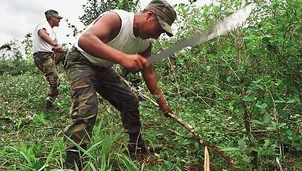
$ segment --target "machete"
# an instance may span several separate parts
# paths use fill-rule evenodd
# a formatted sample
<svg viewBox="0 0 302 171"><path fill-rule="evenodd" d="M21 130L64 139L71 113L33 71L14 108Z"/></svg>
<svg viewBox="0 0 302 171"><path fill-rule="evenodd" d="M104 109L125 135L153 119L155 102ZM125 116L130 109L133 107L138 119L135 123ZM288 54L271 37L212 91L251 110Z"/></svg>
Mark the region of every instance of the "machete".
<svg viewBox="0 0 302 171"><path fill-rule="evenodd" d="M176 45L165 50L159 53L148 58L147 57L147 61L151 64L163 58L171 55L187 47L193 47L197 45L212 39L226 33L239 27L244 24L245 20L246 21L255 5L254 4L250 4L245 7L237 11L231 15L220 21L215 25L212 27L193 36L176 44Z"/></svg>

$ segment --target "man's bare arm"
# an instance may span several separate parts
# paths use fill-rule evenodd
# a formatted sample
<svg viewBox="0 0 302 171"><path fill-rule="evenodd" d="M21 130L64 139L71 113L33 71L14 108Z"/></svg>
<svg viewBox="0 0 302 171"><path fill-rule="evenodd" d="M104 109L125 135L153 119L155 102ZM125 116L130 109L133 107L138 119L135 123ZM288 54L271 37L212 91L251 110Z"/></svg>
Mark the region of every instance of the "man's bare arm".
<svg viewBox="0 0 302 171"><path fill-rule="evenodd" d="M136 54L130 55L124 53L111 47L106 44L107 43L117 36L120 30L121 26L121 22L120 18L116 13L112 12L106 12L102 17L98 19L94 25L89 29L83 33L79 40L78 44L83 50L93 56L107 60L117 64L119 64L133 72L139 71L143 69L147 63L146 59L141 56Z"/></svg>
<svg viewBox="0 0 302 171"><path fill-rule="evenodd" d="M38 35L46 42L52 46L53 46L54 49L58 49L61 50L60 46L53 40L51 39L49 35L46 31L45 28L43 28L38 31Z"/></svg>
<svg viewBox="0 0 302 171"><path fill-rule="evenodd" d="M163 113L170 111L170 110L167 105L163 95L159 87L158 86L157 76L156 75L153 67L152 64L148 64L142 71L142 75L151 94L155 97L158 104L160 108ZM150 57L151 55L152 44L151 43L147 50L143 53L140 54L145 57Z"/></svg>

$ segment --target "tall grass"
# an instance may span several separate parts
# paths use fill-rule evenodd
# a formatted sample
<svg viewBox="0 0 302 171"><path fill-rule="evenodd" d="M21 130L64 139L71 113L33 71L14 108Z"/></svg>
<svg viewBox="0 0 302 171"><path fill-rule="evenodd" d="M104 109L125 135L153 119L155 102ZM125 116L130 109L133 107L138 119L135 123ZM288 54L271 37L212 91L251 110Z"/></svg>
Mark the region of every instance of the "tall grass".
<svg viewBox="0 0 302 171"><path fill-rule="evenodd" d="M46 93L46 84L42 75L27 75L13 76L5 75L0 77L0 170L62 170L65 158L65 146L62 133L64 129L71 121L69 114L70 100L70 90L65 75L61 74L60 94L55 104L60 110L49 112L43 111ZM193 141L176 135L168 129L174 130L181 134L190 137L187 131L171 119L163 117L158 109L148 101L141 101L140 108L143 126L143 136L146 141L152 144L157 143L163 144L164 148L160 153L147 156L141 160L132 160L128 155L126 149L128 138L124 131L118 111L106 102L100 100L99 110L96 124L93 130L93 136L87 150L82 149L86 170L93 171L98 170L102 171L113 170L142 171L191 170L202 169L204 147ZM211 155L212 170L251 170L249 150L246 146L247 137L242 134L230 134L231 130L240 128L241 118L232 118L224 114L223 107L207 108L204 101L198 101L200 97L194 94L195 99L190 99L188 94L178 98L173 93L173 87L164 87L172 93L169 100L169 104L178 116L183 118L196 128L197 132L206 140L217 145L235 160L236 165L230 165L216 155ZM268 166L275 167L277 156L274 143L258 141L257 149L267 161L262 163L263 170ZM297 164L286 167L292 169L301 168L301 160L295 159ZM180 92L185 93L188 88L178 87Z"/></svg>
<svg viewBox="0 0 302 171"><path fill-rule="evenodd" d="M2 92L0 98L1 103L0 112L1 135L0 162L0 170L42 170L63 169L63 165L65 156L63 137L62 132L66 125L72 123L69 114L70 100L69 87L64 74L61 74L60 94L55 104L60 110L46 112L42 110L45 101L46 91L46 84L44 78L40 75L28 75L14 76L6 75L1 77L0 92ZM104 101L100 105L100 109L96 124L93 131L93 139L91 136L91 143L86 150L82 149L85 168L87 170L144 170L145 166L132 160L127 154L126 147L128 140L122 126L118 111Z"/></svg>

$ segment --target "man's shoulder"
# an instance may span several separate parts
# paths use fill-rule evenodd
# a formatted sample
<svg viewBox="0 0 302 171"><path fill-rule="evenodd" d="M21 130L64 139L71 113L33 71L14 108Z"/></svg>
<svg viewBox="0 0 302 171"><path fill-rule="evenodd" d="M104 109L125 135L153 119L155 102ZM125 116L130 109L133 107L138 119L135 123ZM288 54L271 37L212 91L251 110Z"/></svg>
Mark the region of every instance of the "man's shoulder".
<svg viewBox="0 0 302 171"><path fill-rule="evenodd" d="M38 30L42 29L43 28L47 30L51 27L50 26L48 22L41 22L37 24L35 28Z"/></svg>
<svg viewBox="0 0 302 171"><path fill-rule="evenodd" d="M119 15L121 19L122 18L126 17L124 18L134 15L134 13L119 9L113 9L115 10L110 10L110 11L115 13Z"/></svg>

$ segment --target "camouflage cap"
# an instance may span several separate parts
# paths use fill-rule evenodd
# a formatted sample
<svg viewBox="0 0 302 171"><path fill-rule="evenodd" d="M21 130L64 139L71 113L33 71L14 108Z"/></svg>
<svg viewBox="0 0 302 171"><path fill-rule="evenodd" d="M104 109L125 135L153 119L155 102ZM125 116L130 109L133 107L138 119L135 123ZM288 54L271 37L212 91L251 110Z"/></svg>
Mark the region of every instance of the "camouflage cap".
<svg viewBox="0 0 302 171"><path fill-rule="evenodd" d="M172 6L166 1L164 0L153 0L144 8L147 10L152 10L156 13L157 17L158 20L161 26L166 32L170 37L173 36L173 31L171 27L172 23L175 21L176 17L176 13Z"/></svg>
<svg viewBox="0 0 302 171"><path fill-rule="evenodd" d="M59 15L57 11L51 9L49 10L48 10L44 13L47 19L51 18L49 17L54 17L60 19L64 18L63 17Z"/></svg>

